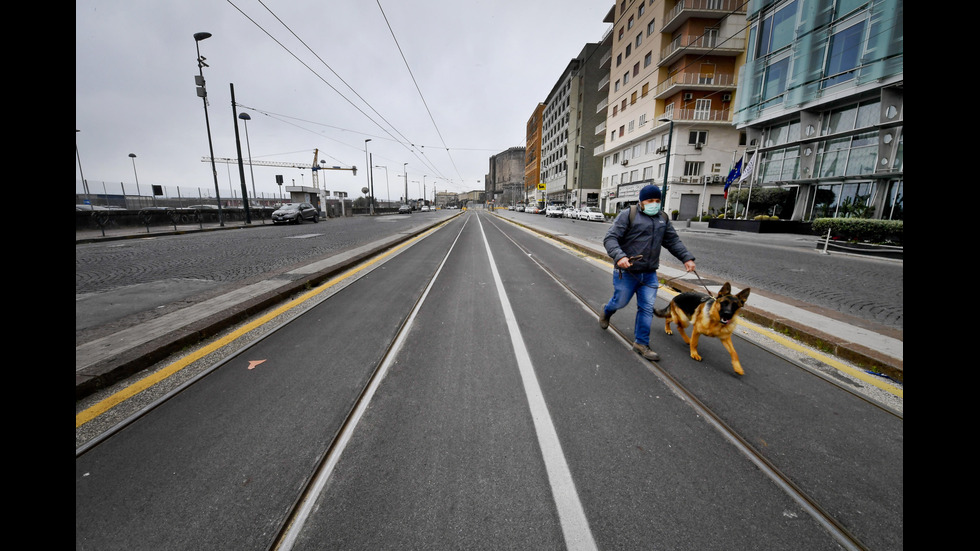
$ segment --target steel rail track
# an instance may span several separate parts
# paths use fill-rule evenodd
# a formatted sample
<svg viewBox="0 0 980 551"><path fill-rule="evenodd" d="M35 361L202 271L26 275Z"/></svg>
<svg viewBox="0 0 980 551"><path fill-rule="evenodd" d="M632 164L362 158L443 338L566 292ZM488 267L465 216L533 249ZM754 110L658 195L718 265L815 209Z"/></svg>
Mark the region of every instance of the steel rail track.
<svg viewBox="0 0 980 551"><path fill-rule="evenodd" d="M782 490L814 518L816 522L825 528L844 549L862 551L869 549L856 536L849 531L766 458L759 453L741 436L695 395L656 363L643 360L649 365L649 369L659 378L677 395L683 398L727 440L731 443ZM554 281L577 300L584 309L588 311L598 319L599 314L586 299L573 289L551 269L539 262L529 250L517 243L491 222L497 230L522 251L543 271L549 275ZM869 403L893 414L896 413L828 379L820 377L826 382L854 394ZM609 327L627 348L631 346L629 337L613 325ZM796 364L807 372L813 374L812 370ZM760 346L764 350L769 350Z"/></svg>

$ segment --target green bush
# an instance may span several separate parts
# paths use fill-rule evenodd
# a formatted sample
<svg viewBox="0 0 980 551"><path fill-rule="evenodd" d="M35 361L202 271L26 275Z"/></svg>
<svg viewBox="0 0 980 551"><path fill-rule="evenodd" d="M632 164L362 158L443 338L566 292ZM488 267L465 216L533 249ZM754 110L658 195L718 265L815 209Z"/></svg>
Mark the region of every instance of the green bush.
<svg viewBox="0 0 980 551"><path fill-rule="evenodd" d="M818 218L813 221L811 226L814 233L825 237L829 229L832 238L842 239L849 241L875 243L879 244L886 243L903 245L903 220L885 220L854 218Z"/></svg>

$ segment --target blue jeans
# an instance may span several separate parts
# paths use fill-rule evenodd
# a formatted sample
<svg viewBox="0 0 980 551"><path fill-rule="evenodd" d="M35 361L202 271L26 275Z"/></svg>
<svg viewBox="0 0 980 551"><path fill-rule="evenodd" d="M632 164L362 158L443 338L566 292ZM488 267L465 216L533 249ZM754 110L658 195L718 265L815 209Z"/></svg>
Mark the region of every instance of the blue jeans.
<svg viewBox="0 0 980 551"><path fill-rule="evenodd" d="M640 273L635 274L625 270L614 269L613 274L614 295L604 307L605 318L609 318L618 310L626 306L635 293L637 300L637 309L634 332L634 341L639 344L649 346L649 339L657 290L659 285L656 272Z"/></svg>

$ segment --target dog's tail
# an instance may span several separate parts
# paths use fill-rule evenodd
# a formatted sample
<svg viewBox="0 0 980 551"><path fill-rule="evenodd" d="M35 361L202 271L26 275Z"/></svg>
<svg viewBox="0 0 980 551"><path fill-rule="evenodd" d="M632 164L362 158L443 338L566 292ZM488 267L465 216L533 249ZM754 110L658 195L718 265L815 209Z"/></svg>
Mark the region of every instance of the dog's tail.
<svg viewBox="0 0 980 551"><path fill-rule="evenodd" d="M668 305L662 309L654 309L653 313L657 317L662 318L666 318L671 317L670 312L670 306L668 302Z"/></svg>

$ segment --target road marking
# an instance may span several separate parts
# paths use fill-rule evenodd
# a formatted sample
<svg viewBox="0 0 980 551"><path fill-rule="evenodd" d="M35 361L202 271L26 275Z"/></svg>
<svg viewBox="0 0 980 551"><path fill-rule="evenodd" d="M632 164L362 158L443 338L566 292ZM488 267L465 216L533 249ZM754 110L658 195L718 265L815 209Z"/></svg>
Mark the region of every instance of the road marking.
<svg viewBox="0 0 980 551"><path fill-rule="evenodd" d="M250 362L249 360L248 370L252 370L253 369L260 364L264 363L267 360L251 360Z"/></svg>
<svg viewBox="0 0 980 551"><path fill-rule="evenodd" d="M502 307L524 387L553 495L555 500L566 545L569 550L597 550L596 545L555 428L534 371L533 365L498 270L481 221L480 228L500 301Z"/></svg>
<svg viewBox="0 0 980 551"><path fill-rule="evenodd" d="M116 392L86 409L76 414L76 429L98 417L114 407L176 374L197 361L232 343L257 328L333 287L344 280L369 268L396 254L446 224L441 224L367 261L352 268L265 315L242 326L223 337L194 351L173 363Z"/></svg>

